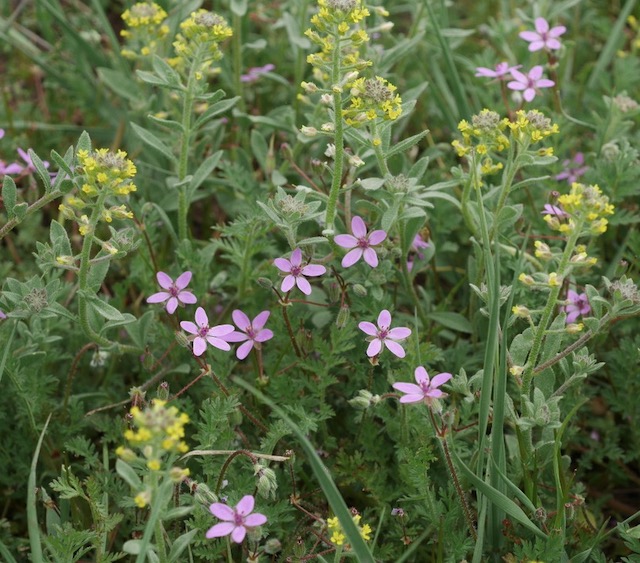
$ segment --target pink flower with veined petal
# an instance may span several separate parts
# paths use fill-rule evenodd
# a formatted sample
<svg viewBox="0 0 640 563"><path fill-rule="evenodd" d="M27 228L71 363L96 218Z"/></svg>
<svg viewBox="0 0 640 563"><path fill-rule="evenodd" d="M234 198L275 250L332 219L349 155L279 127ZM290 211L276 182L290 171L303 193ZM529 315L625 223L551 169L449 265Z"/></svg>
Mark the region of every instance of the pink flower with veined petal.
<svg viewBox="0 0 640 563"><path fill-rule="evenodd" d="M263 525L267 522L266 516L260 513L252 513L256 499L251 495L245 495L234 508L222 503L214 503L210 505L210 510L213 515L223 521L210 528L206 533L206 538L211 539L231 535L231 539L236 543L242 543L246 535L248 529Z"/></svg>
<svg viewBox="0 0 640 563"><path fill-rule="evenodd" d="M322 275L326 272L326 268L321 265L315 265L309 264L302 267L302 252L300 248L296 248L291 255L291 259L281 258L276 258L274 261L275 266L281 271L288 274L284 279L281 285L281 289L284 293L289 291L296 285L306 295L311 295L311 286L305 277L314 277Z"/></svg>
<svg viewBox="0 0 640 563"><path fill-rule="evenodd" d="M563 210L560 206L550 204L546 203L542 212L542 214L555 216L559 218L565 218L569 216L568 213Z"/></svg>
<svg viewBox="0 0 640 563"><path fill-rule="evenodd" d="M431 380L424 366L420 366L415 369L414 375L417 384L400 382L393 384L393 388L406 394L400 398L400 403L410 403L424 401L428 404L431 399L443 397L447 395L438 388L452 378L452 373L441 373L435 376Z"/></svg>
<svg viewBox="0 0 640 563"><path fill-rule="evenodd" d="M180 324L181 328L190 334L196 336L193 339L193 352L195 356L201 356L205 351L208 344L224 351L230 351L230 344L222 338L234 331L233 325L226 324L209 327L209 322L206 313L202 307L198 307L195 314L195 323L188 321L182 321Z"/></svg>
<svg viewBox="0 0 640 563"><path fill-rule="evenodd" d="M335 236L334 240L337 245L350 250L344 257L342 261L342 266L347 268L357 263L364 255L364 261L373 268L378 265L378 258L375 250L371 247L381 243L387 238L387 233L383 230L376 230L368 233L366 224L360 216L353 216L351 224L352 235L344 234Z"/></svg>
<svg viewBox="0 0 640 563"><path fill-rule="evenodd" d="M190 304L195 304L197 300L196 296L192 293L185 290L192 277L192 272L186 271L179 276L174 282L170 276L163 272L158 272L156 276L160 287L165 290L154 294L147 298L147 303L162 303L166 301L166 310L169 314L173 314L179 305Z"/></svg>
<svg viewBox="0 0 640 563"><path fill-rule="evenodd" d="M224 337L227 342L244 342L236 351L237 359L244 360L255 345L258 349L261 343L273 338L273 331L263 328L267 321L270 315L270 311L264 311L259 314L251 321L245 313L239 310L234 310L232 314L232 319L241 332L235 331Z"/></svg>
<svg viewBox="0 0 640 563"><path fill-rule="evenodd" d="M570 324L575 322L579 316L588 314L591 310L586 293L579 294L572 290L568 290L567 299L567 303L563 308L567 314L565 323Z"/></svg>
<svg viewBox="0 0 640 563"><path fill-rule="evenodd" d="M548 21L541 17L535 18L535 27L536 31L525 31L520 33L519 37L531 43L527 49L532 52L545 48L548 50L557 50L561 48L561 43L557 38L566 32L566 26L557 26L550 29Z"/></svg>
<svg viewBox="0 0 640 563"><path fill-rule="evenodd" d="M511 69L511 74L514 79L507 84L507 87L512 90L524 91L523 95L524 101L531 102L535 97L539 88L548 88L554 86L556 82L542 77L544 68L540 65L535 65L526 75L515 69Z"/></svg>
<svg viewBox="0 0 640 563"><path fill-rule="evenodd" d="M385 346L396 356L402 358L405 356L405 351L398 341L403 340L410 336L412 331L408 328L404 327L390 328L391 322L391 316L389 310L382 310L379 315L377 321L377 328L372 322L360 322L358 327L369 336L370 343L366 352L368 357L373 357L379 354Z"/></svg>
<svg viewBox="0 0 640 563"><path fill-rule="evenodd" d="M521 65L510 66L508 62L501 62L496 65L495 70L485 67L477 67L475 76L480 77L497 78L502 79L506 77L506 75L510 74L511 70L521 68Z"/></svg>

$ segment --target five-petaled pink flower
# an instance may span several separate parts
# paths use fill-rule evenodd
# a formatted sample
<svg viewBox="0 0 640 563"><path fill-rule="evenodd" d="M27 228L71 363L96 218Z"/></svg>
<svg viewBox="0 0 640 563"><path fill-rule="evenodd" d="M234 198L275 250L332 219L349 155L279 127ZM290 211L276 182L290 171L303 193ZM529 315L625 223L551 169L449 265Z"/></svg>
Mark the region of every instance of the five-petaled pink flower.
<svg viewBox="0 0 640 563"><path fill-rule="evenodd" d="M373 357L379 354L385 345L395 356L402 358L405 356L405 351L398 341L403 340L410 336L412 331L409 328L403 327L390 328L391 322L391 316L389 310L382 310L379 315L377 321L377 328L373 323L364 321L359 323L359 328L369 336L370 343L366 352L368 357Z"/></svg>
<svg viewBox="0 0 640 563"><path fill-rule="evenodd" d="M245 495L234 508L222 503L215 503L211 504L210 509L211 513L222 521L209 529L205 534L208 539L231 535L231 539L236 543L241 543L244 539L248 529L263 525L267 522L266 516L260 513L252 513L256 499L251 495Z"/></svg>
<svg viewBox="0 0 640 563"><path fill-rule="evenodd" d="M584 162L584 155L581 151L575 154L574 158L570 160L568 159L563 161L564 170L554 177L557 180L566 180L570 185L578 181L579 178L586 173L589 168L588 166L583 166Z"/></svg>
<svg viewBox="0 0 640 563"><path fill-rule="evenodd" d="M228 324L218 325L213 327L209 327L209 322L206 313L202 307L198 307L195 314L195 323L188 321L182 321L180 324L181 328L190 334L196 336L193 339L193 352L195 356L201 356L205 351L208 344L225 351L230 351L230 344L223 338L235 330L232 324Z"/></svg>
<svg viewBox="0 0 640 563"><path fill-rule="evenodd" d="M347 249L351 249L344 257L342 261L342 266L346 268L356 264L364 255L364 261L373 268L378 265L378 258L375 250L371 247L379 244L386 239L387 233L383 230L376 230L368 233L366 224L360 216L353 216L351 223L351 227L352 235L344 234L335 236L334 240L337 245Z"/></svg>
<svg viewBox="0 0 640 563"><path fill-rule="evenodd" d="M495 70L485 67L477 67L475 76L480 77L497 78L502 79L506 77L514 69L521 68L522 65L510 66L508 62L501 62L496 65Z"/></svg>
<svg viewBox="0 0 640 563"><path fill-rule="evenodd" d="M574 323L580 315L587 315L591 310L586 293L579 294L572 290L568 290L567 300L568 302L563 309L567 313L566 322L568 324Z"/></svg>
<svg viewBox="0 0 640 563"><path fill-rule="evenodd" d="M192 272L188 271L181 274L174 282L172 278L164 272L159 271L156 276L158 283L161 288L165 290L154 294L147 298L147 303L153 304L166 302L166 310L169 314L173 314L179 305L190 304L195 304L197 300L196 296L192 293L185 290L192 277Z"/></svg>
<svg viewBox="0 0 640 563"><path fill-rule="evenodd" d="M548 203L544 205L544 210L540 213L547 215L551 215L560 218L564 218L568 217L568 213L563 210L560 206L549 204Z"/></svg>
<svg viewBox="0 0 640 563"><path fill-rule="evenodd" d="M409 403L423 401L429 402L430 399L437 398L441 398L447 395L438 388L452 378L452 373L441 373L435 376L431 380L424 366L420 366L415 369L414 375L417 385L412 383L397 383L393 384L393 388L406 394L400 398L400 403Z"/></svg>
<svg viewBox="0 0 640 563"><path fill-rule="evenodd" d="M270 315L270 311L264 311L260 313L251 321L245 313L236 309L232 314L233 321L241 332L235 331L223 337L228 342L245 342L236 350L236 355L238 359L242 360L246 358L254 346L259 347L261 343L273 338L273 331L264 328L264 327Z"/></svg>
<svg viewBox="0 0 640 563"><path fill-rule="evenodd" d="M523 91L523 97L525 101L530 102L535 98L538 88L546 88L554 86L556 82L542 77L543 69L542 65L535 65L526 75L515 69L511 69L511 74L514 80L507 83L507 87L513 90Z"/></svg>
<svg viewBox="0 0 640 563"><path fill-rule="evenodd" d="M525 31L520 33L519 36L530 43L528 49L532 52L545 48L548 50L560 50L561 44L558 38L567 31L565 26L557 26L550 29L548 21L541 17L535 18L535 27L536 31Z"/></svg>
<svg viewBox="0 0 640 563"><path fill-rule="evenodd" d="M326 272L326 268L321 265L315 265L309 264L302 267L302 252L300 248L296 248L291 255L291 259L281 258L275 258L274 263L279 270L287 274L281 285L281 289L284 293L290 291L296 285L306 295L311 295L311 286L305 277L313 277L322 275Z"/></svg>

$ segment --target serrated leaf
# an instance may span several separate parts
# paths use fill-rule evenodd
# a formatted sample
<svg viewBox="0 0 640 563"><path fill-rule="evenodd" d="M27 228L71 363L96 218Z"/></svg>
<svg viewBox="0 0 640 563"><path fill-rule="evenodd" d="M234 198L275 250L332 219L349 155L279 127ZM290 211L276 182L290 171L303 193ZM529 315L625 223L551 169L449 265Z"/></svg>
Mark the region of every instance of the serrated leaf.
<svg viewBox="0 0 640 563"><path fill-rule="evenodd" d="M146 129L134 123L131 123L132 128L135 133L143 142L161 153L173 162L175 158L170 148L153 133Z"/></svg>
<svg viewBox="0 0 640 563"><path fill-rule="evenodd" d="M3 179L2 191L2 195L4 206L7 211L8 217L10 220L14 215L14 208L16 204L17 200L17 189L16 185L14 181L9 175L5 175Z"/></svg>
<svg viewBox="0 0 640 563"><path fill-rule="evenodd" d="M121 459L117 459L115 467L118 474L129 484L131 488L137 491L141 489L142 483L139 477L133 468L128 464Z"/></svg>

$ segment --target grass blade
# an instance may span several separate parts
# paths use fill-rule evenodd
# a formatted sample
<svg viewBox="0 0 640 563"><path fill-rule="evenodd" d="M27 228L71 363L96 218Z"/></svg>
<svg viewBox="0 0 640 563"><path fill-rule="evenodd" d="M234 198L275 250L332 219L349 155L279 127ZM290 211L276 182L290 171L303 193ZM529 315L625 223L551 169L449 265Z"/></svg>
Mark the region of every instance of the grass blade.
<svg viewBox="0 0 640 563"><path fill-rule="evenodd" d="M33 457L28 480L27 497L27 511L28 531L31 549L31 560L37 563L44 563L36 505L36 469L40 451L42 444L51 416L50 414L40 434L39 439Z"/></svg>

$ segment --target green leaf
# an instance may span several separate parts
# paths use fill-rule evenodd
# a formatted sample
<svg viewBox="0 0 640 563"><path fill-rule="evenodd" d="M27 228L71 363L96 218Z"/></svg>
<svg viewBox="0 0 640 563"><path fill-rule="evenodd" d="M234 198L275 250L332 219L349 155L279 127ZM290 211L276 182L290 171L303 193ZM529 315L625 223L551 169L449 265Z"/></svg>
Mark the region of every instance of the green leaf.
<svg viewBox="0 0 640 563"><path fill-rule="evenodd" d="M197 528L185 533L180 536L174 541L168 556L170 562L176 562L180 561L180 556L185 549L191 542L191 541L200 530Z"/></svg>
<svg viewBox="0 0 640 563"><path fill-rule="evenodd" d="M310 49L311 45L310 40L305 36L300 33L300 29L297 21L292 14L287 11L283 13L282 17L289 40L292 44L301 49L304 50Z"/></svg>
<svg viewBox="0 0 640 563"><path fill-rule="evenodd" d="M139 79L146 83L156 86L167 88L171 88L170 84L158 76L154 73L148 71L138 70L135 72Z"/></svg>
<svg viewBox="0 0 640 563"><path fill-rule="evenodd" d="M445 311L437 311L429 313L429 318L447 328L463 333L472 334L473 330L471 325L467 318L458 313Z"/></svg>
<svg viewBox="0 0 640 563"><path fill-rule="evenodd" d="M529 519L524 511L512 500L502 493L485 482L474 474L461 460L452 447L451 451L456 463L466 478L473 483L474 486L486 496L489 501L528 529L541 539L547 539L547 535L543 532Z"/></svg>
<svg viewBox="0 0 640 563"><path fill-rule="evenodd" d="M125 552L130 554L137 555L141 552L142 546L142 540L129 540L124 543L122 548Z"/></svg>
<svg viewBox="0 0 640 563"><path fill-rule="evenodd" d="M212 118L229 110L240 100L240 96L236 96L236 97L220 101L214 104L205 111L196 121L194 125L194 129L197 129L203 125Z"/></svg>
<svg viewBox="0 0 640 563"><path fill-rule="evenodd" d="M250 142L253 155L258 161L262 169L266 171L266 164L269 147L263 135L258 131L258 130L254 129L251 132Z"/></svg>
<svg viewBox="0 0 640 563"><path fill-rule="evenodd" d="M155 149L167 157L170 161L175 162L175 158L170 148L154 134L148 130L134 123L131 123L133 130L140 139L146 144Z"/></svg>
<svg viewBox="0 0 640 563"><path fill-rule="evenodd" d="M196 508L193 506L184 505L186 506L181 506L171 509L164 514L163 520L168 520L180 518L183 518L189 515Z"/></svg>
<svg viewBox="0 0 640 563"><path fill-rule="evenodd" d="M148 115L147 118L154 123L161 126L174 131L181 133L184 131L182 124L174 120L163 119L152 115Z"/></svg>
<svg viewBox="0 0 640 563"><path fill-rule="evenodd" d="M120 321L125 319L119 310L103 301L94 295L86 295L85 299L90 307L100 316L108 320Z"/></svg>
<svg viewBox="0 0 640 563"><path fill-rule="evenodd" d="M360 179L358 182L364 190L371 191L377 190L381 188L385 183L385 179L381 178L368 178L364 179Z"/></svg>
<svg viewBox="0 0 640 563"><path fill-rule="evenodd" d="M39 157L32 149L28 149L28 154L43 184L45 191L45 193L49 193L51 189L51 179L46 167L43 162Z"/></svg>
<svg viewBox="0 0 640 563"><path fill-rule="evenodd" d="M210 175L217 166L220 160L223 155L223 151L218 151L206 158L200 165L193 175L189 183L187 190L187 202L191 201L195 192Z"/></svg>
<svg viewBox="0 0 640 563"><path fill-rule="evenodd" d="M2 196L4 204L5 209L7 210L8 218L9 219L13 218L14 214L14 209L16 205L17 199L17 189L16 185L14 181L9 175L5 175L3 179L2 192Z"/></svg>
<svg viewBox="0 0 640 563"><path fill-rule="evenodd" d="M381 228L388 233L395 222L402 202L401 198L396 198L393 202L391 206L384 213L381 220Z"/></svg>
<svg viewBox="0 0 640 563"><path fill-rule="evenodd" d="M15 205L13 209L13 213L14 213L16 218L20 221L22 221L26 216L28 208L28 204L26 202L22 202L16 205Z"/></svg>
<svg viewBox="0 0 640 563"><path fill-rule="evenodd" d="M182 87L180 76L165 60L155 54L152 58L152 64L153 68L157 74L171 86L177 86Z"/></svg>
<svg viewBox="0 0 640 563"><path fill-rule="evenodd" d="M122 72L111 68L102 67L97 69L97 73L100 81L120 97L132 102L139 102L140 98L140 89L139 84L137 84L128 77L131 75L126 75Z"/></svg>
<svg viewBox="0 0 640 563"><path fill-rule="evenodd" d="M230 4L230 8L233 14L239 17L241 17L245 15L247 11L247 7L248 3L247 0L231 0Z"/></svg>
<svg viewBox="0 0 640 563"><path fill-rule="evenodd" d="M369 548L361 536L358 528L353 521L352 515L333 480L329 470L324 464L318 455L315 448L306 437L304 432L292 421L276 403L240 378L232 377L234 383L243 388L272 409L289 427L301 445L307 456L310 465L332 510L338 519L349 543L356 560L362 563L374 563L374 559Z"/></svg>
<svg viewBox="0 0 640 563"><path fill-rule="evenodd" d="M83 131L79 138L78 142L76 146L75 153L76 154L81 150L89 152L92 150L92 143L89 135L87 131Z"/></svg>
<svg viewBox="0 0 640 563"><path fill-rule="evenodd" d="M41 541L39 523L36 505L36 472L38 459L44 437L51 418L51 413L47 419L40 435L32 460L28 478L27 497L27 515L28 529L31 551L31 560L35 563L44 563Z"/></svg>
<svg viewBox="0 0 640 563"><path fill-rule="evenodd" d="M102 284L103 283L110 266L110 260L102 260L91 265L88 276L87 287L90 292L95 293L99 291Z"/></svg>
<svg viewBox="0 0 640 563"><path fill-rule="evenodd" d="M117 472L130 486L133 490L139 491L142 487L142 483L140 479L134 469L128 464L121 459L117 459L115 467Z"/></svg>
<svg viewBox="0 0 640 563"><path fill-rule="evenodd" d="M67 256L72 255L71 244L66 229L58 222L56 220L52 220L50 227L50 238L54 252L58 256L62 255Z"/></svg>
<svg viewBox="0 0 640 563"><path fill-rule="evenodd" d="M393 145L387 153L385 157L389 158L397 154L400 154L406 151L419 142L430 132L425 130L402 141L398 143Z"/></svg>
<svg viewBox="0 0 640 563"><path fill-rule="evenodd" d="M73 177L73 172L70 166L72 162L73 158L73 147L69 147L64 157L63 157L53 149L50 154L51 158L54 162L59 168L61 170L71 177ZM65 175L59 174L57 176L63 176Z"/></svg>

